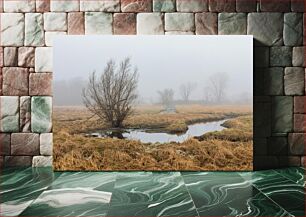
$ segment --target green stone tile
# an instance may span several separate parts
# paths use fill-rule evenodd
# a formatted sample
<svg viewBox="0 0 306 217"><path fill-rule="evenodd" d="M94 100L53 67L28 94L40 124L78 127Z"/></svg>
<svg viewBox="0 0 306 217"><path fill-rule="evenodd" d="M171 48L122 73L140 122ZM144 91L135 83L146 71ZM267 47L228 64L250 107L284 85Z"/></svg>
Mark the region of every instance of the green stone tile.
<svg viewBox="0 0 306 217"><path fill-rule="evenodd" d="M23 216L34 216L38 214L46 216L105 216L108 210L116 177L116 173L108 172L65 172L56 174L60 174L59 178L55 180L49 188L45 191L25 210L20 214Z"/></svg>
<svg viewBox="0 0 306 217"><path fill-rule="evenodd" d="M52 110L52 97L40 97L36 96L38 97L32 97L31 102L31 131L37 133L47 133L51 131L52 125L52 116L51 118Z"/></svg>
<svg viewBox="0 0 306 217"><path fill-rule="evenodd" d="M290 167L292 168L280 169L274 170L279 173L283 176L287 178L304 187L305 187L306 180L305 179L305 170L303 168L299 167Z"/></svg>
<svg viewBox="0 0 306 217"><path fill-rule="evenodd" d="M116 173L114 172L59 172L59 174L61 174L59 178L53 182L49 189L76 188L88 188L103 191L111 192L114 186L116 178Z"/></svg>
<svg viewBox="0 0 306 217"><path fill-rule="evenodd" d="M151 181L166 182L178 183L178 182L182 181L181 173L179 172L147 172L142 171L138 172L118 172L117 175L117 181L116 183L117 187L120 183L120 180L123 179L125 180L132 179L132 180L136 178L137 176L137 179L143 181L148 179L148 177Z"/></svg>
<svg viewBox="0 0 306 217"><path fill-rule="evenodd" d="M1 215L43 216L165 216L287 216L291 214L299 216L304 215L303 205L304 189L299 183L295 169L280 171L248 172L244 173L228 172L105 172L54 172L49 168L44 170L38 169L26 168L17 170L5 169L1 178Z"/></svg>
<svg viewBox="0 0 306 217"><path fill-rule="evenodd" d="M0 96L0 131L3 132L10 132L8 133L15 132L19 132L19 97L17 96Z"/></svg>
<svg viewBox="0 0 306 217"><path fill-rule="evenodd" d="M170 12L175 11L175 0L156 0L154 1L153 2L153 11L156 12Z"/></svg>
<svg viewBox="0 0 306 217"><path fill-rule="evenodd" d="M290 216L290 214L263 194L259 192L256 188L250 188L246 191L241 189L241 185L234 190L229 188L225 194L226 194L224 201L218 201L216 205L212 202L197 209L200 216ZM233 195L235 191L236 195Z"/></svg>
<svg viewBox="0 0 306 217"><path fill-rule="evenodd" d="M125 204L142 203L160 201L170 200L172 198L176 198L180 197L179 201L189 197L187 190L185 186L182 178L179 172L165 173L161 173L143 172L141 173L123 173L118 175L115 185L111 202L113 204Z"/></svg>
<svg viewBox="0 0 306 217"><path fill-rule="evenodd" d="M111 204L109 211L106 215L110 217L119 216L140 216L144 217L163 216L183 216L187 217L198 216L198 214L191 199L186 199L177 203L175 201L170 204L166 202L147 203L125 204L114 204L116 205Z"/></svg>
<svg viewBox="0 0 306 217"><path fill-rule="evenodd" d="M273 170L267 170L265 171L260 171L252 173L247 173L241 174L247 181L251 183L262 192L271 199L278 204L284 209L291 214L297 216L305 216L305 189L302 185L298 184L291 180L283 176L279 173Z"/></svg>
<svg viewBox="0 0 306 217"><path fill-rule="evenodd" d="M102 191L94 190L83 188L66 188L62 189L50 190L45 191L29 206L19 215L22 216L106 216L106 214L109 209L109 204L111 193Z"/></svg>
<svg viewBox="0 0 306 217"><path fill-rule="evenodd" d="M203 172L201 173L183 173L184 180L200 216L288 216L287 212L258 191L251 183L243 179L238 173L228 172Z"/></svg>
<svg viewBox="0 0 306 217"><path fill-rule="evenodd" d="M229 183L231 182L240 181L242 180L241 176L236 172L181 172L183 179L186 185L191 184L191 185L194 184L195 180L197 180L202 183L203 182L208 182L212 180L210 179L214 179L224 181L229 181Z"/></svg>
<svg viewBox="0 0 306 217"><path fill-rule="evenodd" d="M12 178L17 179L26 175L28 175L32 173L32 168L30 167L21 168L7 167L9 168L5 168L1 169L0 181L0 185L4 184L10 180Z"/></svg>
<svg viewBox="0 0 306 217"><path fill-rule="evenodd" d="M196 209L179 172L144 172L130 173L119 173L116 180L111 202L111 207L108 216L198 216Z"/></svg>
<svg viewBox="0 0 306 217"><path fill-rule="evenodd" d="M111 204L130 204L141 203L167 201L170 203L174 202L174 200L181 201L191 197L190 196L186 188L183 184L165 183L156 183L153 182L145 184L147 185L142 184L129 190L128 189L122 190L114 189L112 197Z"/></svg>
<svg viewBox="0 0 306 217"><path fill-rule="evenodd" d="M0 216L13 216L18 215L27 207L46 189L51 185L52 181L57 178L53 173L51 168L32 168L23 170L16 169L15 173L6 174L13 176L1 184L0 192L1 204Z"/></svg>

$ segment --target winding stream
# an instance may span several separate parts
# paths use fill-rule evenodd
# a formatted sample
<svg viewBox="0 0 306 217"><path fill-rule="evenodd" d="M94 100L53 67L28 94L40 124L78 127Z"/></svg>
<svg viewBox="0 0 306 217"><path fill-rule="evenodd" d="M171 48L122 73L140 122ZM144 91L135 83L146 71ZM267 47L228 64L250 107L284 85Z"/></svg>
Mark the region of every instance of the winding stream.
<svg viewBox="0 0 306 217"><path fill-rule="evenodd" d="M226 121L230 119L225 119L225 120L210 122L188 125L188 130L183 134L178 135L176 134L163 133L151 132L147 132L143 129L132 129L128 130L121 135L126 139L134 140L138 140L144 143L159 143L178 142L180 143L186 140L191 137L198 136L200 136L206 133L216 131L220 131L224 129L225 128L221 125ZM103 136L99 133L93 133L92 136L101 137Z"/></svg>

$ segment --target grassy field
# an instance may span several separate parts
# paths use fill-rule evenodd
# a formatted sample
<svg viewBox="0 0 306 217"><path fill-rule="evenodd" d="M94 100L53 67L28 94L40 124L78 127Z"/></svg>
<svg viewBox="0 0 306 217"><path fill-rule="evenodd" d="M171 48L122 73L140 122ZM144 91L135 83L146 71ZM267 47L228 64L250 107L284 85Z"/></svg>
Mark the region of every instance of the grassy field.
<svg viewBox="0 0 306 217"><path fill-rule="evenodd" d="M202 122L214 121L231 117L234 118L223 123L226 129L222 131L205 134L197 138L192 138L182 143L154 144L145 144L138 141L124 140L109 138L95 138L85 137L83 133L108 128L106 124L100 122L96 119L91 117L89 113L82 107L54 107L54 168L57 170L252 170L252 118L251 111L249 106L211 106L194 105L190 106L177 106L177 113L173 114L160 114L162 108L158 106L145 106L137 107L135 114L124 123L125 127L130 128L142 128L165 132L185 132L188 124Z"/></svg>

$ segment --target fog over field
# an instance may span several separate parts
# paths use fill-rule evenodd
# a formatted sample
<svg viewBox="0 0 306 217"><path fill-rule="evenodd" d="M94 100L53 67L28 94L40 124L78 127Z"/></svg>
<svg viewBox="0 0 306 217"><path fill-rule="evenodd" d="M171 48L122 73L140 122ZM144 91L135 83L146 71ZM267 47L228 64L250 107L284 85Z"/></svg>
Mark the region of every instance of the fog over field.
<svg viewBox="0 0 306 217"><path fill-rule="evenodd" d="M224 88L224 96L221 103L251 103L253 92L253 36L171 36L56 36L54 43L54 105L82 105L81 93L88 80L89 75L94 71L101 74L107 62L112 59L118 63L126 57L130 57L132 66L137 66L139 75L138 90L140 103L158 103L158 91L171 88L174 92L174 99L179 102L182 98L181 89L182 85L188 85L193 87L191 92L190 101L206 103L214 103L214 81L219 80Z"/></svg>

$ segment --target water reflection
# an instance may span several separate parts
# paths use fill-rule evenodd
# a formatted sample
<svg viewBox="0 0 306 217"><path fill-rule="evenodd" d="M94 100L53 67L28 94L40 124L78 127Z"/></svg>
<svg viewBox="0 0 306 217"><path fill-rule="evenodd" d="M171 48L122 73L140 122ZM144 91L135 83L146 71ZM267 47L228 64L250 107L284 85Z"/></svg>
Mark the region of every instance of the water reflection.
<svg viewBox="0 0 306 217"><path fill-rule="evenodd" d="M144 143L157 143L180 142L180 143L186 140L191 137L198 136L200 136L206 133L216 131L220 131L224 129L222 125L227 119L219 121L205 123L201 123L190 125L189 124L188 129L186 133L180 135L174 134L165 133L149 132L145 132L145 130L141 129L133 129L127 130L123 133L118 131L103 133L107 135L103 135L106 136L113 138L114 138L124 139L122 138L133 140L138 140ZM93 136L98 137L102 137L104 136L100 133L94 133L90 135Z"/></svg>

